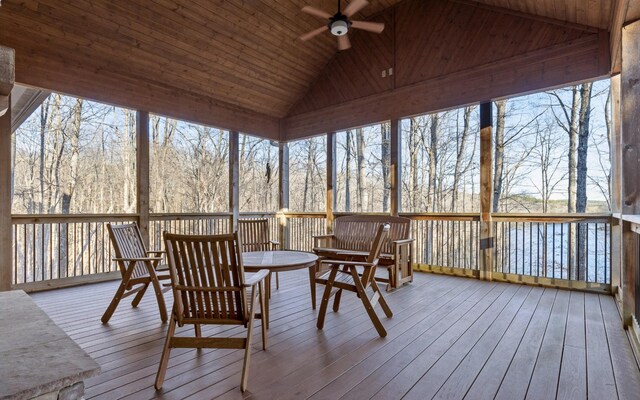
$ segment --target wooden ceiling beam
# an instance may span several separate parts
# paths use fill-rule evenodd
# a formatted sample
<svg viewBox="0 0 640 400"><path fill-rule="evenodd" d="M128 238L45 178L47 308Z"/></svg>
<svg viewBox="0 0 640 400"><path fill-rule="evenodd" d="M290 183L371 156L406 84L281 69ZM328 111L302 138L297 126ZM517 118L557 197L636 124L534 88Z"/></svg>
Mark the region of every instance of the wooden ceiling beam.
<svg viewBox="0 0 640 400"><path fill-rule="evenodd" d="M611 26L610 33L610 49L612 64L611 72L615 74L620 73L621 65L621 50L622 28L625 22L628 8L629 8L630 0L613 0L611 19L610 26Z"/></svg>

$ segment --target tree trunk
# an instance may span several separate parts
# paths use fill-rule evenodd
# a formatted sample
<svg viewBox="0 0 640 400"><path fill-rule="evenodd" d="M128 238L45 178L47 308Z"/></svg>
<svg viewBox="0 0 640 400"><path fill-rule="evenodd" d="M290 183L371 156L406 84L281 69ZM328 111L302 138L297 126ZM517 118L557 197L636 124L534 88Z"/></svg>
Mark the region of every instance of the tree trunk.
<svg viewBox="0 0 640 400"><path fill-rule="evenodd" d="M587 202L587 167L588 145L590 126L590 104L592 88L592 83L585 83L581 85L580 95L579 127L577 161L577 178L576 211L580 213L586 212ZM579 224L578 237L578 255L580 268L576 277L580 280L585 280L587 273L587 241L587 224Z"/></svg>
<svg viewBox="0 0 640 400"><path fill-rule="evenodd" d="M356 128L357 165L357 180L358 196L357 211L362 212L366 211L365 206L364 200L365 190L365 176L364 153L364 136L362 128Z"/></svg>
<svg viewBox="0 0 640 400"><path fill-rule="evenodd" d="M429 159L429 175L430 179L429 186L429 191L431 195L431 204L432 212L436 212L437 188L437 171L439 135L440 115L436 113L431 116L430 138Z"/></svg>
<svg viewBox="0 0 640 400"><path fill-rule="evenodd" d="M580 94L577 86L572 87L572 103L569 124L569 142L568 165L568 205L567 210L570 214L576 212L577 189L576 166L576 154L578 134L578 115L580 99Z"/></svg>
<svg viewBox="0 0 640 400"><path fill-rule="evenodd" d="M345 212L350 212L351 206L350 180L351 176L351 146L352 148L351 140L352 142L351 135L351 131L347 131L346 134L347 135L346 140L346 165L345 188Z"/></svg>
<svg viewBox="0 0 640 400"><path fill-rule="evenodd" d="M70 212L72 198L78 181L79 141L82 119L82 115L83 99L77 99L73 109L72 121L72 130L70 136L71 154L69 179L64 188L62 196L62 205L61 210L62 214L69 214Z"/></svg>
<svg viewBox="0 0 640 400"><path fill-rule="evenodd" d="M47 133L51 126L51 120L50 105L51 95L44 102L41 108L40 133L40 145L39 152L40 150L39 163L39 186L40 192L38 209L38 213L43 213L45 193L44 183L45 179L45 159L46 161L45 153L46 139Z"/></svg>
<svg viewBox="0 0 640 400"><path fill-rule="evenodd" d="M500 200L503 188L504 150L504 137L506 114L507 104L507 100L495 101L497 111L496 114L496 129L494 155L494 168L493 185L494 189L493 204L493 212L499 212Z"/></svg>
<svg viewBox="0 0 640 400"><path fill-rule="evenodd" d="M386 122L381 125L381 162L382 166L383 188L383 196L382 200L383 212L387 212L389 211L390 181L390 128Z"/></svg>
<svg viewBox="0 0 640 400"><path fill-rule="evenodd" d="M463 129L459 139L458 149L456 157L456 161L454 171L452 191L451 209L452 213L456 210L458 197L458 189L460 178L462 164L465 152L465 147L467 139L469 135L470 127L470 123L471 107L464 107L463 124Z"/></svg>
<svg viewBox="0 0 640 400"><path fill-rule="evenodd" d="M305 177L304 183L303 200L303 212L307 211L308 196L309 188L312 179L313 169L315 146L313 140L306 141L308 144L307 159Z"/></svg>
<svg viewBox="0 0 640 400"><path fill-rule="evenodd" d="M411 211L415 212L418 211L419 203L419 199L421 194L418 179L418 128L418 124L415 118L411 118L410 123L409 141L410 153L410 174L409 174L411 181L410 183L411 193L410 199L411 203Z"/></svg>

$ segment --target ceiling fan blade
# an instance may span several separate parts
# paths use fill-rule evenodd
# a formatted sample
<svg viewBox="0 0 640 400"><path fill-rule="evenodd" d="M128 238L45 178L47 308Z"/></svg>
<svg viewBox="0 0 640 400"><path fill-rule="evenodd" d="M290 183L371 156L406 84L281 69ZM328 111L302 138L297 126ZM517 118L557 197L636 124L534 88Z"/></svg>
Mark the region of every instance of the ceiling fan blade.
<svg viewBox="0 0 640 400"><path fill-rule="evenodd" d="M306 41L318 35L323 32L328 30L328 26L324 26L309 32L299 37L300 40L305 41Z"/></svg>
<svg viewBox="0 0 640 400"><path fill-rule="evenodd" d="M352 28L359 29L371 32L380 33L383 31L385 26L384 23L373 22L359 21L351 21L352 25L351 26Z"/></svg>
<svg viewBox="0 0 640 400"><path fill-rule="evenodd" d="M359 11L367 5L368 5L368 1L366 0L352 0L347 6L344 11L343 13L345 16L350 17Z"/></svg>
<svg viewBox="0 0 640 400"><path fill-rule="evenodd" d="M349 49L351 46L350 40L349 39L347 35L342 35L344 36L338 36L338 49L342 51L343 50Z"/></svg>
<svg viewBox="0 0 640 400"><path fill-rule="evenodd" d="M306 6L304 7L300 10L308 14L327 19L331 18L330 14L326 12L310 6Z"/></svg>

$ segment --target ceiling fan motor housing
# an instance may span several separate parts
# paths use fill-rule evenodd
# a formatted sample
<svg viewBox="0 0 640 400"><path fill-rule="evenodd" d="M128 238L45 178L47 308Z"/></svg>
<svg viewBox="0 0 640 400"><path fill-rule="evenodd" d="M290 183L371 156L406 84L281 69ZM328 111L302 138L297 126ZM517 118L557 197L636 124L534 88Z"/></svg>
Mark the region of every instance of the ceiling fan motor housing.
<svg viewBox="0 0 640 400"><path fill-rule="evenodd" d="M335 36L341 36L346 35L349 29L349 27L350 23L345 19L339 18L341 19L332 19L329 24L329 26L331 33Z"/></svg>

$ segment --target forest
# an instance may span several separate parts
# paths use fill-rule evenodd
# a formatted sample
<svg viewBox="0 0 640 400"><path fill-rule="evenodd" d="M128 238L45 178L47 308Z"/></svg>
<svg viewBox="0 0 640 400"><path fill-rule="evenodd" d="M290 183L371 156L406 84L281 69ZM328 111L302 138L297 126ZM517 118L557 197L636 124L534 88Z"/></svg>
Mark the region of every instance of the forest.
<svg viewBox="0 0 640 400"><path fill-rule="evenodd" d="M609 137L611 129L609 85L606 80L494 102L494 212L596 212L609 210ZM13 213L20 214L135 213L135 111L53 93L14 134ZM479 183L479 114L477 105L409 118L402 121L402 212L477 212ZM228 210L228 171L229 149L228 132L152 114L150 120L150 174L151 210L155 213L223 212ZM336 210L346 212L387 212L389 208L389 124L382 123L337 132L337 155ZM278 205L278 143L242 134L240 138L240 211L276 212ZM290 143L290 211L324 211L326 176L326 137L320 136Z"/></svg>

